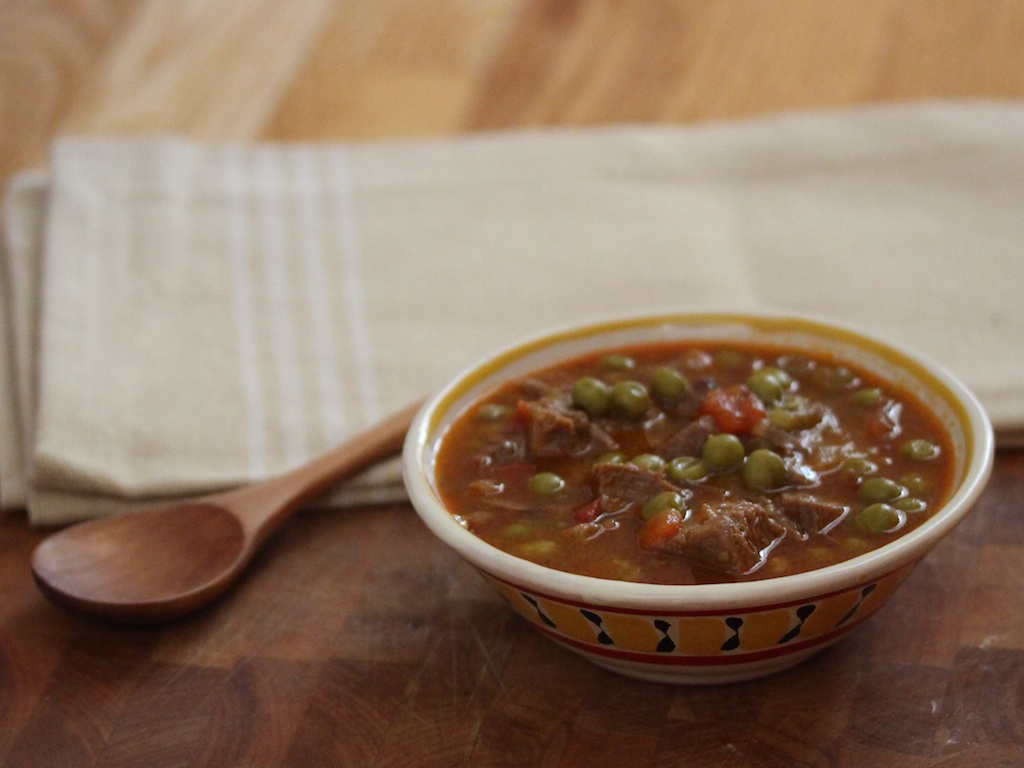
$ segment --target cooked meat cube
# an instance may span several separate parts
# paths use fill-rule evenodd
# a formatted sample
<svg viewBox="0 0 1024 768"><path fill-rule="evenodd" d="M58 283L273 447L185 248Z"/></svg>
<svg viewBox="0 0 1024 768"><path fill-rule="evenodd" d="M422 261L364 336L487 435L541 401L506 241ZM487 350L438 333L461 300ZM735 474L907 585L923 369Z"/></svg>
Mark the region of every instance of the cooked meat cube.
<svg viewBox="0 0 1024 768"><path fill-rule="evenodd" d="M589 424L589 428L592 446L604 451L610 451L618 448L618 444L609 432L592 420Z"/></svg>
<svg viewBox="0 0 1024 768"><path fill-rule="evenodd" d="M764 441L770 447L782 455L787 455L801 448L801 443L797 435L775 424L770 419L764 418L751 431L751 435Z"/></svg>
<svg viewBox="0 0 1024 768"><path fill-rule="evenodd" d="M667 439L660 448L662 453L669 456L698 456L707 438L718 431L716 423L711 416L703 416L691 422Z"/></svg>
<svg viewBox="0 0 1024 768"><path fill-rule="evenodd" d="M594 471L602 507L610 511L620 510L632 503L641 503L663 491L676 489L661 473L629 463L600 463L595 466Z"/></svg>
<svg viewBox="0 0 1024 768"><path fill-rule="evenodd" d="M703 504L692 519L684 523L677 535L665 543L663 551L684 556L696 564L730 575L741 575L761 563L762 552L785 533L785 527L774 519L766 508L752 501L740 500L724 500L716 504Z"/></svg>
<svg viewBox="0 0 1024 768"><path fill-rule="evenodd" d="M548 402L537 402L521 401L521 407L525 408L529 418L528 429L528 446L531 453L538 456L573 455L585 450L590 446L591 432L589 419L584 412L570 407L558 401Z"/></svg>
<svg viewBox="0 0 1024 768"><path fill-rule="evenodd" d="M685 395L673 401L662 401L665 412L672 414L675 418L694 418L709 391L716 388L717 384L712 378L702 377L691 381Z"/></svg>
<svg viewBox="0 0 1024 768"><path fill-rule="evenodd" d="M712 377L702 377L692 382L688 394L688 402L695 411L704 400L708 392L718 387L718 383Z"/></svg>
<svg viewBox="0 0 1024 768"><path fill-rule="evenodd" d="M557 388L541 379L528 377L520 380L518 385L522 398L532 401L539 400L546 397L550 397L557 392Z"/></svg>
<svg viewBox="0 0 1024 768"><path fill-rule="evenodd" d="M819 498L811 493L797 492L785 492L778 495L778 503L785 515L805 533L820 533L826 531L849 511L849 507L840 503Z"/></svg>

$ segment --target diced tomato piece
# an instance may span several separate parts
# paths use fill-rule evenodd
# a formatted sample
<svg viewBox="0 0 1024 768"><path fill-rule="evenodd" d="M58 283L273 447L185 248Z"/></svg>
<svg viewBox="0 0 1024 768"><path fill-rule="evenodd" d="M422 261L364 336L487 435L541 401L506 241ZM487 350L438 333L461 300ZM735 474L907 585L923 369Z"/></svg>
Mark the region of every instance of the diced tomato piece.
<svg viewBox="0 0 1024 768"><path fill-rule="evenodd" d="M519 400L516 405L516 408L514 414L514 421L522 425L526 425L530 423L531 417L528 404L524 400Z"/></svg>
<svg viewBox="0 0 1024 768"><path fill-rule="evenodd" d="M713 389L707 393L700 409L701 415L710 415L722 431L734 434L747 434L766 415L766 409L759 397L745 385L738 384L722 389Z"/></svg>
<svg viewBox="0 0 1024 768"><path fill-rule="evenodd" d="M579 523L591 522L601 514L601 509L600 498L595 500L575 510L572 516L575 521Z"/></svg>
<svg viewBox="0 0 1024 768"><path fill-rule="evenodd" d="M660 546L677 535L680 530L684 520L682 512L670 507L660 511L645 522L638 532L638 543L641 549L648 550L658 550Z"/></svg>

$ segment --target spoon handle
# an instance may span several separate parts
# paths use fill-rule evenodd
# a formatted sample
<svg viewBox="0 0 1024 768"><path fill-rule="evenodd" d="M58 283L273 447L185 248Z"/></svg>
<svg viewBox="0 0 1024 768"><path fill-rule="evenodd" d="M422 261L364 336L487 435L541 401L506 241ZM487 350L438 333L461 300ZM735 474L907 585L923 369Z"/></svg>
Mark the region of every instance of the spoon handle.
<svg viewBox="0 0 1024 768"><path fill-rule="evenodd" d="M376 463L399 453L411 423L422 403L417 402L399 411L309 463L260 483L244 486L218 494L210 499L233 512L239 518L254 550L279 525L300 507L324 494L337 483L352 476Z"/></svg>

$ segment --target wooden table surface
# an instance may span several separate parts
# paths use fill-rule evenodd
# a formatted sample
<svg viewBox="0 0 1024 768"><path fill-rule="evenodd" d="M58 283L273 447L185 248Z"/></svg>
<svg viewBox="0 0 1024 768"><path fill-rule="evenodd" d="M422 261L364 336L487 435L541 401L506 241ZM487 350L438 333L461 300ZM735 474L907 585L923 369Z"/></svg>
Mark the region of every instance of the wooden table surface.
<svg viewBox="0 0 1024 768"><path fill-rule="evenodd" d="M29 554L43 536L15 512L0 516L0 764L14 766L437 765L1024 766L1024 513L1024 454L1001 452L992 481L972 517L918 569L877 620L797 669L756 682L714 688L678 688L620 678L562 651L524 625L425 530L408 506L302 515L272 542L249 577L221 603L198 616L160 628L124 628L85 621L47 604L30 581ZM438 136L501 128L631 121L688 124L805 108L927 98L1024 97L1024 1L1004 0L692 0L627 2L571 0L3 0L0 4L0 183L22 168L43 163L50 140L63 133L177 132L196 137L268 140L335 140Z"/></svg>

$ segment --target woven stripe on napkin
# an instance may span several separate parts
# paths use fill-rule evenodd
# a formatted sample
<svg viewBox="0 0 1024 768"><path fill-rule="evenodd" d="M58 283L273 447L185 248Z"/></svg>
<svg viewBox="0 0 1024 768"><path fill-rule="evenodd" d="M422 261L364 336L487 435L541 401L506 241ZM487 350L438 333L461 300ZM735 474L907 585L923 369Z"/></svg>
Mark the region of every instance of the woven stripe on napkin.
<svg viewBox="0 0 1024 768"><path fill-rule="evenodd" d="M252 481L295 465L441 384L476 358L527 333L607 313L670 309L771 307L829 315L930 353L965 379L983 401L1006 445L1024 430L1024 268L1024 108L993 104L926 104L783 116L746 123L688 128L638 126L524 132L388 144L236 145L196 143L176 138L68 139L56 144L49 173L18 178L7 193L6 271L8 360L0 417L5 431L0 483L4 506L28 504L33 522L54 523L121 510L130 505ZM390 464L340 490L337 504L402 498L397 466Z"/></svg>

